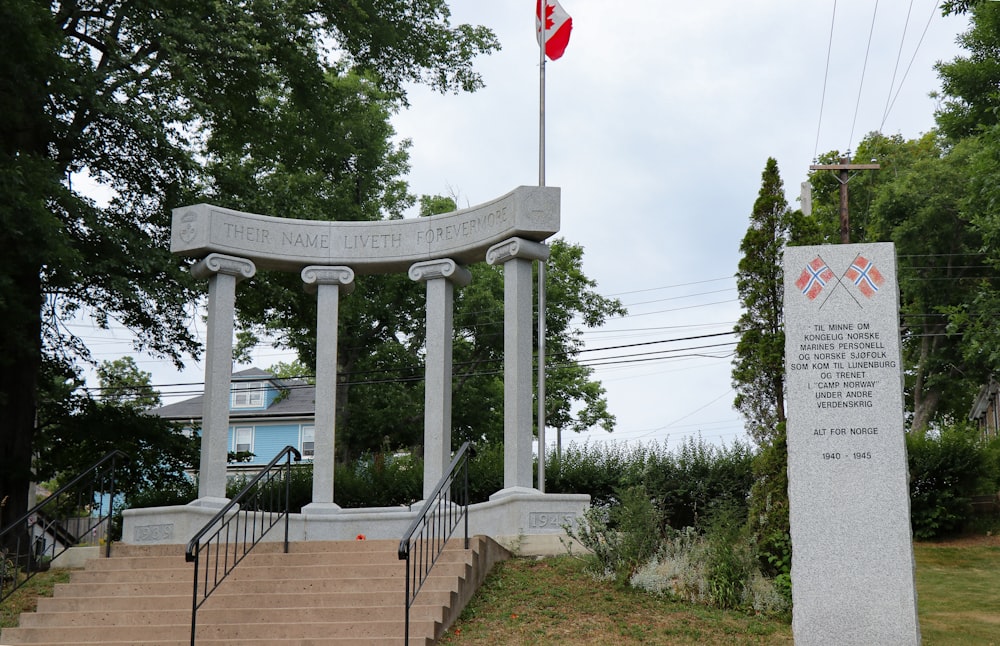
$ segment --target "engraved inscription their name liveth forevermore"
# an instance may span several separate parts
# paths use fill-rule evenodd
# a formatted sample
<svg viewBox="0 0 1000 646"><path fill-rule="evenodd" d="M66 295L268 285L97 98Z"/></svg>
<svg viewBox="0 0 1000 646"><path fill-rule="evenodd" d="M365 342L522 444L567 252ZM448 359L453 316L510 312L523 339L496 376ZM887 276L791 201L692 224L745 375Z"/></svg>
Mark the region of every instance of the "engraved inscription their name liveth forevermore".
<svg viewBox="0 0 1000 646"><path fill-rule="evenodd" d="M196 258L213 252L249 259L262 269L294 270L309 265L345 265L360 273L380 273L404 270L411 264L445 256L464 264L482 261L489 246L516 237L540 242L559 231L559 189L552 187L520 187L506 195L478 206L436 216L366 222L283 218L241 212L204 204L174 209L171 251Z"/></svg>

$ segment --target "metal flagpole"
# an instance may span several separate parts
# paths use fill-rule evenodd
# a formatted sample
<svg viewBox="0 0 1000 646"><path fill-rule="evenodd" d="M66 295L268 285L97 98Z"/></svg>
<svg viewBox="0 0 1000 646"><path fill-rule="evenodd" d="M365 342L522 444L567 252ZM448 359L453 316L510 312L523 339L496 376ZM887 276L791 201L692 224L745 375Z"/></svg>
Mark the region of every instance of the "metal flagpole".
<svg viewBox="0 0 1000 646"><path fill-rule="evenodd" d="M545 318L545 278L546 260L538 260L538 317L537 416L538 438L538 488L540 492L545 493L545 350L545 335L546 331ZM539 107L539 187L545 187L545 66L546 18L547 0L540 0L537 4L540 34L539 41Z"/></svg>

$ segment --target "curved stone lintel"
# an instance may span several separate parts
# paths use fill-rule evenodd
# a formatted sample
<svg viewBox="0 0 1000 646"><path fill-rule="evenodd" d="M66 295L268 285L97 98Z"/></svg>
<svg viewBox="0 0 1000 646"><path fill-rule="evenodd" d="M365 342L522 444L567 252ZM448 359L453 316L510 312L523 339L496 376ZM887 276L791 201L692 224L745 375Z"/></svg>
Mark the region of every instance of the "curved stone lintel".
<svg viewBox="0 0 1000 646"><path fill-rule="evenodd" d="M345 295L351 293L355 286L355 272L348 266L325 266L311 265L302 269L301 277L305 285L304 289L308 293L315 293L320 285L335 285L341 288L341 294Z"/></svg>
<svg viewBox="0 0 1000 646"><path fill-rule="evenodd" d="M309 265L350 266L359 274L405 272L412 263L440 258L450 258L466 266L482 260L488 247L513 237L542 241L558 232L560 223L560 189L555 187L520 186L507 194L476 206L433 216L374 221L309 220L247 213L206 204L197 204L174 209L171 233L171 252L190 257L201 257L211 253L223 253L250 259L261 269L295 271Z"/></svg>
<svg viewBox="0 0 1000 646"><path fill-rule="evenodd" d="M237 276L237 281L250 278L255 275L256 267L253 261L243 258L216 253L212 253L191 266L190 272L195 278L204 279L219 273Z"/></svg>
<svg viewBox="0 0 1000 646"><path fill-rule="evenodd" d="M486 259L487 263L492 265L501 264L513 259L542 260L547 260L550 253L549 246L520 238L512 238L491 247L487 250Z"/></svg>
<svg viewBox="0 0 1000 646"><path fill-rule="evenodd" d="M460 287L468 285L471 281L471 271L452 260L446 258L415 263L409 269L408 274L411 280L422 282L441 278L446 279L453 284Z"/></svg>

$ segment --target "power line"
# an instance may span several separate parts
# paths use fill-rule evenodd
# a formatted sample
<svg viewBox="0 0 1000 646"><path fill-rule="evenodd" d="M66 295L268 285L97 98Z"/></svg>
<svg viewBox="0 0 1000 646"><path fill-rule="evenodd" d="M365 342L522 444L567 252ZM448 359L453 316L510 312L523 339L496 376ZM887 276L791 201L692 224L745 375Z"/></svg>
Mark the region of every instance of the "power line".
<svg viewBox="0 0 1000 646"><path fill-rule="evenodd" d="M899 96L903 84L910 71L929 28L932 20L940 3L935 3L932 8L912 56L895 95L892 97L892 101L887 106L878 130L882 130L891 110ZM909 18L909 13L907 19Z"/></svg>
<svg viewBox="0 0 1000 646"><path fill-rule="evenodd" d="M904 23L903 32L900 39L900 43L889 87L882 119L879 129L881 131L887 118L891 103L892 96L896 78L901 58L906 35L913 6L913 0L910 0L906 17Z"/></svg>
<svg viewBox="0 0 1000 646"><path fill-rule="evenodd" d="M862 70L858 93L852 125L848 142L847 150L850 151L853 143L853 138L862 95L862 91L868 63L870 51L877 13L878 7L878 0L876 0L874 4L871 26L870 27L864 60Z"/></svg>
<svg viewBox="0 0 1000 646"><path fill-rule="evenodd" d="M827 84L829 77L829 71L831 56L837 4L836 0L834 0L831 20L826 63L824 73L824 77L822 89L821 102L817 127L816 138L813 159L817 159L820 134L823 117Z"/></svg>

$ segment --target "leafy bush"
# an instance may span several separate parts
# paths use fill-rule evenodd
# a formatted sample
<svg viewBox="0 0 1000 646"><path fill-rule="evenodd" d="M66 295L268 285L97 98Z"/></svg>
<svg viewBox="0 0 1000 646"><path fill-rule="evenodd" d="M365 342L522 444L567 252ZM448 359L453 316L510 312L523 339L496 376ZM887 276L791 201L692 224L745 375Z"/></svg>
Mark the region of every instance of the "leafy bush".
<svg viewBox="0 0 1000 646"><path fill-rule="evenodd" d="M745 525L745 516L737 505L729 504L722 504L717 506L708 522L706 560L706 573L712 605L725 609L737 609L745 607L748 596L748 585L756 569L756 557L750 547L750 543L743 529Z"/></svg>
<svg viewBox="0 0 1000 646"><path fill-rule="evenodd" d="M632 586L650 593L663 595L673 599L697 604L736 609L767 615L785 615L790 607L790 601L782 593L778 582L763 575L757 567L757 558L741 531L731 531L735 525L726 530L716 527L705 534L691 527L680 530L670 529L656 556L638 568L629 581Z"/></svg>
<svg viewBox="0 0 1000 646"><path fill-rule="evenodd" d="M584 514L584 518L575 529L571 527L565 528L569 537L578 541L592 553L593 568L597 574L612 576L621 583L627 583L638 568L654 556L660 547L661 539L660 513L643 487L637 486L615 491L616 498L615 504L602 507L591 507Z"/></svg>
<svg viewBox="0 0 1000 646"><path fill-rule="evenodd" d="M738 442L723 447L706 443L703 439L689 437L675 452L668 452L665 446L650 452L645 465L643 480L652 496L657 500L667 523L675 529L691 526L702 527L704 520L712 514L713 506L724 505L737 508L745 519L750 489L753 483L753 453L748 445Z"/></svg>
<svg viewBox="0 0 1000 646"><path fill-rule="evenodd" d="M131 508L140 508L184 505L198 498L197 483L194 479L175 482L161 487L145 488L130 496L127 501L127 506Z"/></svg>
<svg viewBox="0 0 1000 646"><path fill-rule="evenodd" d="M774 432L770 441L760 448L753 460L754 483L751 488L747 521L747 529L756 548L760 567L765 576L772 577L775 585L787 604L791 605L791 566L792 548L790 536L787 467L787 446L785 428L783 422Z"/></svg>
<svg viewBox="0 0 1000 646"><path fill-rule="evenodd" d="M658 450L659 445L631 445L615 443L576 444L571 442L562 452L560 459L552 453L546 465L546 491L552 493L584 493L591 496L591 504L597 507L609 507L616 499L615 490L641 484L650 453Z"/></svg>
<svg viewBox="0 0 1000 646"><path fill-rule="evenodd" d="M981 441L978 429L957 425L943 429L935 433L909 433L906 437L910 477L911 522L915 538L934 539L960 532L972 518L971 497L979 493L996 493L996 477L988 461L988 446Z"/></svg>
<svg viewBox="0 0 1000 646"><path fill-rule="evenodd" d="M470 502L474 503L487 501L489 496L503 488L504 480L504 447L502 443L495 443L482 446L475 446L470 457L469 472Z"/></svg>
<svg viewBox="0 0 1000 646"><path fill-rule="evenodd" d="M563 451L562 460L552 458L547 465L546 491L556 493L585 493L591 496L592 506L604 507L616 504L616 491L642 485L658 508L662 524L678 529L688 526L698 526L715 505L725 501L746 508L749 491L753 481L753 454L749 446L739 442L723 447L707 443L700 438L689 438L675 450L670 450L664 442L632 445L614 443L577 445L572 443Z"/></svg>
<svg viewBox="0 0 1000 646"><path fill-rule="evenodd" d="M386 507L408 505L421 499L423 494L423 465L420 459L408 454L395 454L390 452L367 453L362 458L346 465L338 464L334 470L334 501L344 508L369 507Z"/></svg>

